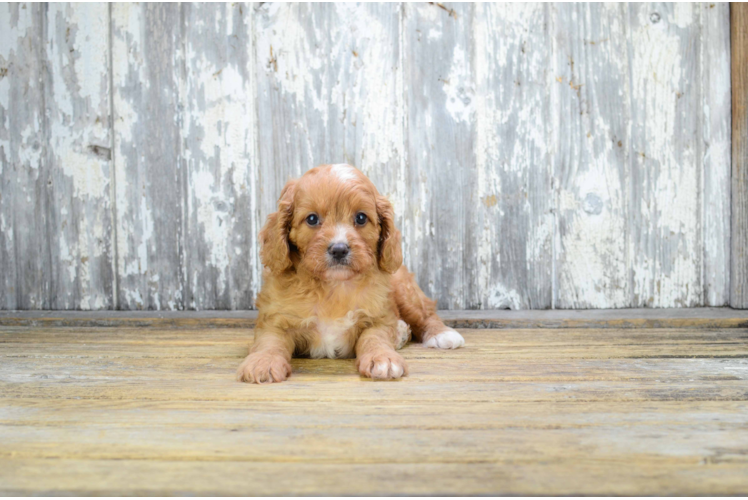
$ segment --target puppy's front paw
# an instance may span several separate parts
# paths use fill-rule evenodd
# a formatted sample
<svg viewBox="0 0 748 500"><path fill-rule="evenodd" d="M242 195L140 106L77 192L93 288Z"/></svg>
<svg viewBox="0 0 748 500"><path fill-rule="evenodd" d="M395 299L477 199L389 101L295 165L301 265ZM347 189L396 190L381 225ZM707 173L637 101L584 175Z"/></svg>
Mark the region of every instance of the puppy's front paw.
<svg viewBox="0 0 748 500"><path fill-rule="evenodd" d="M450 328L427 339L424 343L424 347L447 349L454 349L463 346L465 342L463 337L453 329Z"/></svg>
<svg viewBox="0 0 748 500"><path fill-rule="evenodd" d="M357 367L362 376L380 380L393 379L397 379L408 374L408 370L407 365L401 355L393 351L391 352L382 352L374 354L365 354L359 357L357 361Z"/></svg>
<svg viewBox="0 0 748 500"><path fill-rule="evenodd" d="M262 384L266 383L281 382L285 380L290 376L292 371L290 363L284 358L280 356L260 352L249 354L237 371L236 377L238 381Z"/></svg>
<svg viewBox="0 0 748 500"><path fill-rule="evenodd" d="M398 320L397 325L398 340L395 349L398 350L402 349L411 339L411 330L407 323L401 320Z"/></svg>

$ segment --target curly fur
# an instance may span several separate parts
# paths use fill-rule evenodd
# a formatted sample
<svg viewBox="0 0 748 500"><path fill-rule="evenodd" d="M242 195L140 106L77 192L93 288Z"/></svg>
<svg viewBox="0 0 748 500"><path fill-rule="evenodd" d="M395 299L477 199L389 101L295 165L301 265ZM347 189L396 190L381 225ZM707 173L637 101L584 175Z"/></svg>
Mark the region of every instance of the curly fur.
<svg viewBox="0 0 748 500"><path fill-rule="evenodd" d="M259 311L254 343L237 373L238 380L260 383L283 381L291 374L290 360L294 354L315 357L356 357L358 370L366 377L389 379L408 375L407 363L395 349L403 344L403 319L412 330L414 338L434 347L457 347L459 334L446 327L436 313L435 303L426 297L402 263L401 234L395 225L393 206L361 172L348 165L323 165L310 170L299 179L290 180L281 192L277 211L269 216L259 236L262 243L261 258L264 266L263 287L257 299ZM332 241L345 240L349 248L348 261L343 265L333 263L328 251ZM367 215L367 222L361 226L354 222L356 214L362 212ZM311 227L306 220L311 213L318 216L319 224Z"/></svg>

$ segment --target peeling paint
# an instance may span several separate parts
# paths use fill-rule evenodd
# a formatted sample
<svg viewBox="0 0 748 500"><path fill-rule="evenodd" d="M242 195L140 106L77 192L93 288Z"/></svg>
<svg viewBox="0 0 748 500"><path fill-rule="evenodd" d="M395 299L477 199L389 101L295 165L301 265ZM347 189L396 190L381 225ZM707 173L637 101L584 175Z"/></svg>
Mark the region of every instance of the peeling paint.
<svg viewBox="0 0 748 500"><path fill-rule="evenodd" d="M445 105L448 112L455 121L471 122L473 120L475 92L473 87L472 74L471 69L466 57L465 49L459 45L454 46L452 58L452 65L447 79L442 80L444 91L447 97Z"/></svg>

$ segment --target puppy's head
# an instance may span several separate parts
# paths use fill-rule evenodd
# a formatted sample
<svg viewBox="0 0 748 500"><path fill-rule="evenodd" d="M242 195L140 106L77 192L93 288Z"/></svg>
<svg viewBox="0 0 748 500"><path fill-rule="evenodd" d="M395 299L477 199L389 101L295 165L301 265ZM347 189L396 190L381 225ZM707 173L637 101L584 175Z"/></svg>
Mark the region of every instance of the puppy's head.
<svg viewBox="0 0 748 500"><path fill-rule="evenodd" d="M378 270L392 274L402 265L401 236L394 224L394 214L390 202L378 193L377 189L367 177L350 165L321 165L310 170L300 178L288 182L282 191L278 204L278 211L270 215L260 234L262 245L261 256L263 264L277 275L293 269L304 268L319 279L330 281L348 280L358 275Z"/></svg>

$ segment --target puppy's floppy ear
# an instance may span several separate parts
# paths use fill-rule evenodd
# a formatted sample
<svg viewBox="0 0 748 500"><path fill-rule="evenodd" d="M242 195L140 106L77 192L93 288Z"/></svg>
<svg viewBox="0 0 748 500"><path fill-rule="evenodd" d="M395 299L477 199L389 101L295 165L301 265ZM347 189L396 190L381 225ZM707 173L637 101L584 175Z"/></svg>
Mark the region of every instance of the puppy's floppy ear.
<svg viewBox="0 0 748 500"><path fill-rule="evenodd" d="M296 179L292 179L287 182L282 191L278 203L278 211L269 215L265 225L260 232L261 248L261 258L263 265L269 268L274 274L280 274L293 265L290 256L290 243L288 237L293 216L294 194L296 183Z"/></svg>
<svg viewBox="0 0 748 500"><path fill-rule="evenodd" d="M378 261L380 269L389 273L394 273L401 267L402 263L401 234L394 225L394 211L390 202L385 197L380 195L377 198L376 204L380 227L380 236L378 246Z"/></svg>

